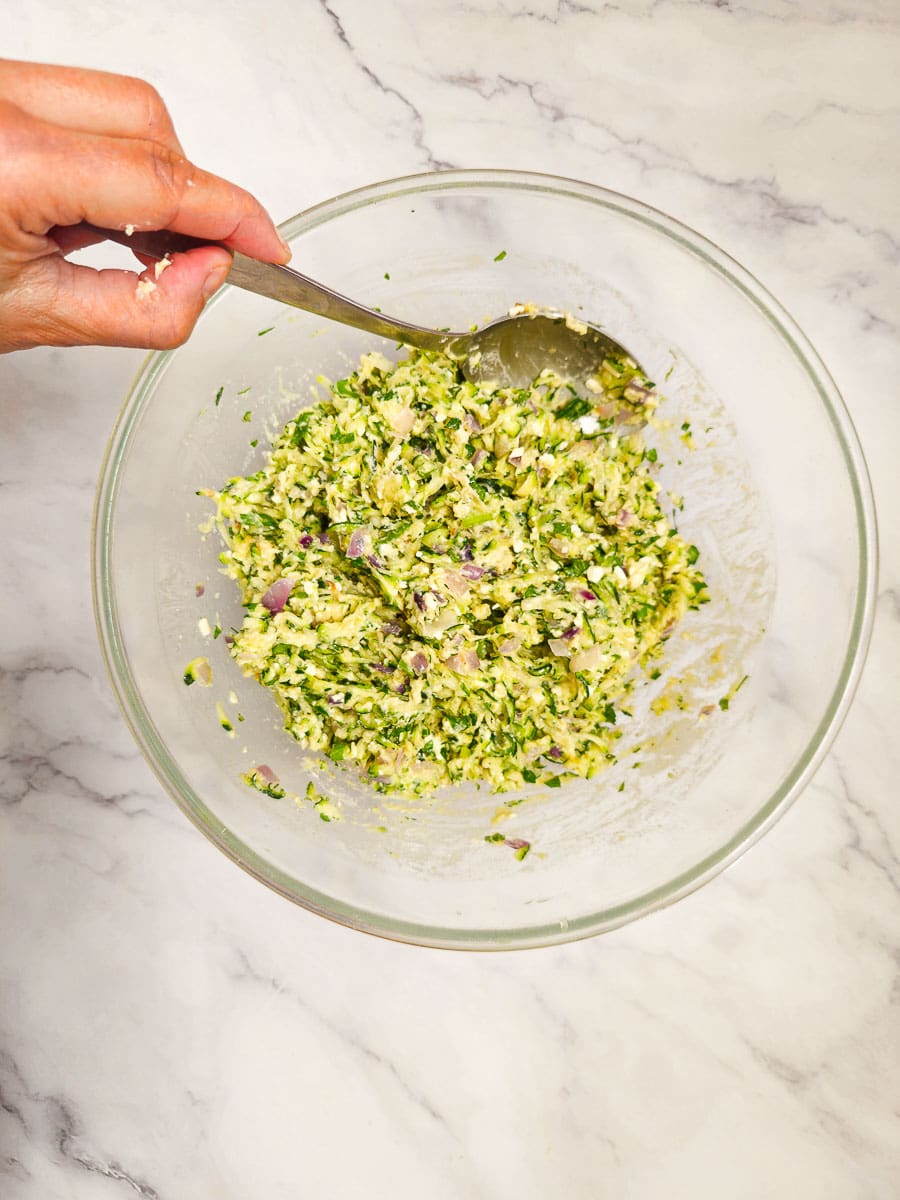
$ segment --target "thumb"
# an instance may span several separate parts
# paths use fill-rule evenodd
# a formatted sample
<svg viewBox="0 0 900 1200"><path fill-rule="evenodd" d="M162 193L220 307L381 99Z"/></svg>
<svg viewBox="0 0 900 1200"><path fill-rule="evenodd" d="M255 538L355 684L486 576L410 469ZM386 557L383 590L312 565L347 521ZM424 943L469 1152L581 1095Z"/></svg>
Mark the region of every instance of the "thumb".
<svg viewBox="0 0 900 1200"><path fill-rule="evenodd" d="M29 289L32 300L43 291L47 301L42 312L33 312L23 318L31 345L113 345L167 350L183 343L189 337L207 299L224 283L232 264L230 253L218 246L207 246L180 253L147 268L140 276L126 270L95 270L54 255L36 264L47 269L46 288Z"/></svg>

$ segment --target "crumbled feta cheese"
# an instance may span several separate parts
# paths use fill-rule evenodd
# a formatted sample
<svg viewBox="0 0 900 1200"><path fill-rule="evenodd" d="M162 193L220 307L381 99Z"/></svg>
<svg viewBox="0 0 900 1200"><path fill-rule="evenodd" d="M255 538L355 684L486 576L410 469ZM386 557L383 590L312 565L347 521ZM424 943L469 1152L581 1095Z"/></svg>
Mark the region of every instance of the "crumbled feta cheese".
<svg viewBox="0 0 900 1200"><path fill-rule="evenodd" d="M596 434L600 428L599 420L592 414L588 414L578 418L578 423L581 433L588 436Z"/></svg>

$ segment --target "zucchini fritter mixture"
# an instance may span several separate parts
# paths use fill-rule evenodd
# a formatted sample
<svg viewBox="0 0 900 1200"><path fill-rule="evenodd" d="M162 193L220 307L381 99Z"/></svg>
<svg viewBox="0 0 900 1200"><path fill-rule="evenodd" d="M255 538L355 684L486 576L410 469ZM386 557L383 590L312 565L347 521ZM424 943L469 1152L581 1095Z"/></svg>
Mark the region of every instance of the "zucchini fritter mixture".
<svg viewBox="0 0 900 1200"><path fill-rule="evenodd" d="M358 370L286 425L260 472L204 493L216 502L226 573L240 585L246 615L230 649L244 671L272 690L294 739L370 776L378 790L417 794L464 780L484 781L500 792L538 781L556 786L567 773L588 778L615 758L616 716L633 685L635 666L652 667L676 621L708 599L695 548L678 534L661 508L655 451L646 447L641 427L658 402L652 387L630 359L602 363L584 396L545 370L528 389L498 389L465 381L452 358L414 350L397 365L374 353L364 357Z"/></svg>

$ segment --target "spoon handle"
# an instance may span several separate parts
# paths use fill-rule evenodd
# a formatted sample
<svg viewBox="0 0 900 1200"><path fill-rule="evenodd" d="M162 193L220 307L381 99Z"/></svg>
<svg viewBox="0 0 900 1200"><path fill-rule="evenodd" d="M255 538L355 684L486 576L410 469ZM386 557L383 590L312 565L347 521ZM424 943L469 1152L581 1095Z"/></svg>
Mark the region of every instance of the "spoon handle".
<svg viewBox="0 0 900 1200"><path fill-rule="evenodd" d="M421 349L441 350L461 334L424 328L375 311L286 266L263 262L232 250L233 264L227 282L243 289L353 327ZM86 232L117 243L159 261L168 254L219 243L166 231L134 232L130 235L120 230L109 229L83 223L80 227Z"/></svg>

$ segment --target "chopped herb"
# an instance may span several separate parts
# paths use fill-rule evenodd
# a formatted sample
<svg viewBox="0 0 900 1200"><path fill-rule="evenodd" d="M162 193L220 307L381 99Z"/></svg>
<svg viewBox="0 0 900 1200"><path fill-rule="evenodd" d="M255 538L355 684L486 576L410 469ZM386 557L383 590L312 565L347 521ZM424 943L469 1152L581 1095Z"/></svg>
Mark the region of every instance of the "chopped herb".
<svg viewBox="0 0 900 1200"><path fill-rule="evenodd" d="M222 396L224 392L224 385L219 387L215 397L215 406L218 407L220 403Z"/></svg>
<svg viewBox="0 0 900 1200"><path fill-rule="evenodd" d="M250 422L252 417L252 410L248 410L244 412L242 419L245 422Z"/></svg>
<svg viewBox="0 0 900 1200"><path fill-rule="evenodd" d="M556 411L557 418L573 421L584 415L590 413L594 406L591 401L583 397L576 396Z"/></svg>
<svg viewBox="0 0 900 1200"><path fill-rule="evenodd" d="M501 250L498 254L494 256L494 262L499 262L504 260L507 256L507 250Z"/></svg>
<svg viewBox="0 0 900 1200"><path fill-rule="evenodd" d="M269 327L259 330L257 336L261 337L272 331L274 327Z"/></svg>

